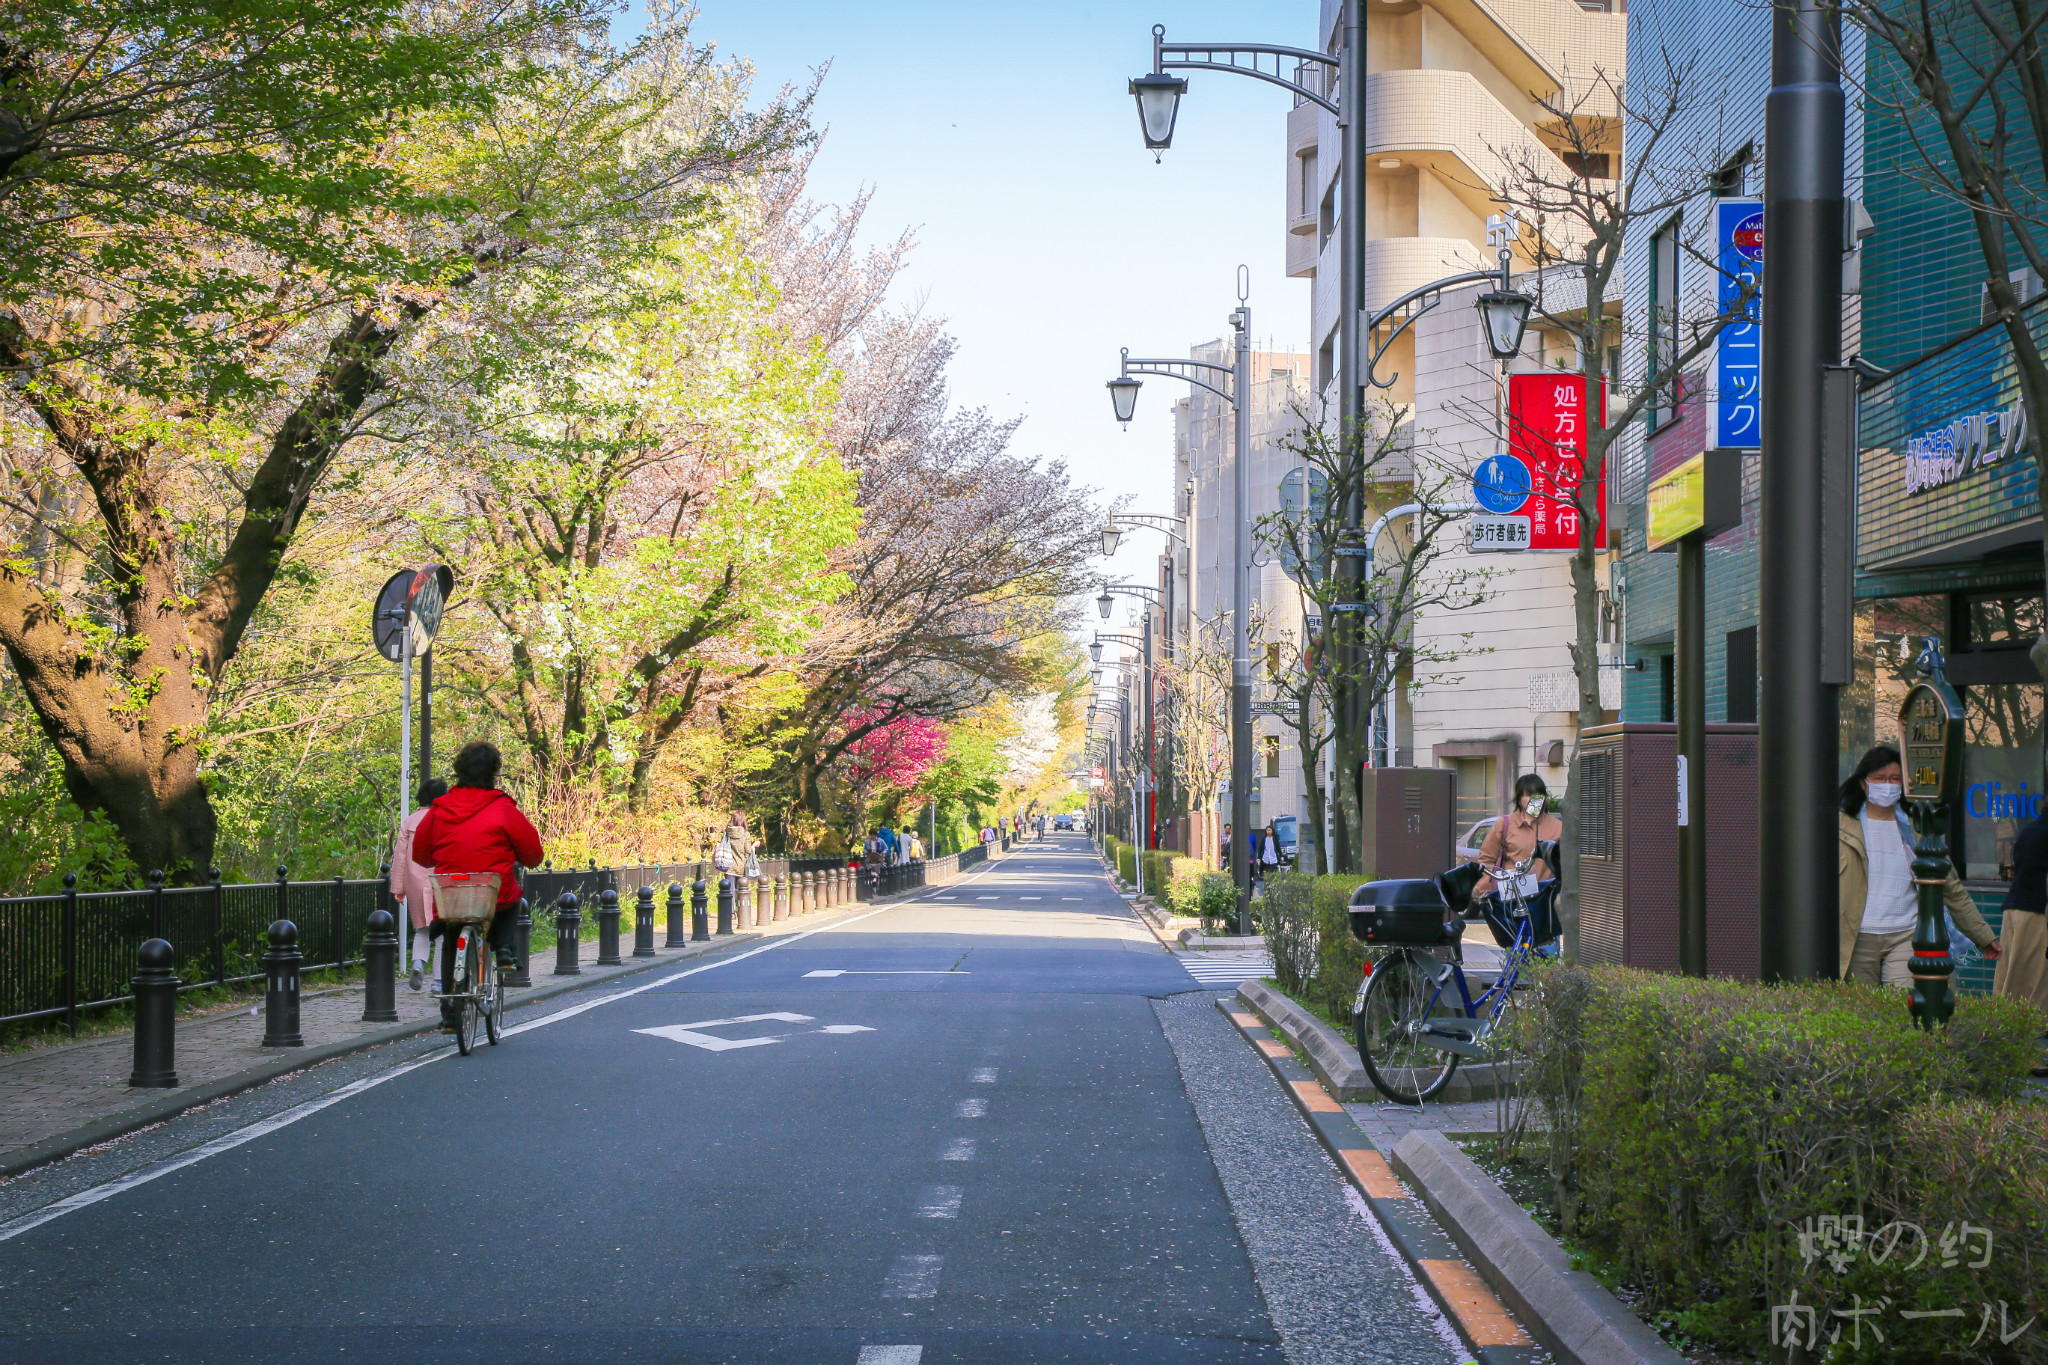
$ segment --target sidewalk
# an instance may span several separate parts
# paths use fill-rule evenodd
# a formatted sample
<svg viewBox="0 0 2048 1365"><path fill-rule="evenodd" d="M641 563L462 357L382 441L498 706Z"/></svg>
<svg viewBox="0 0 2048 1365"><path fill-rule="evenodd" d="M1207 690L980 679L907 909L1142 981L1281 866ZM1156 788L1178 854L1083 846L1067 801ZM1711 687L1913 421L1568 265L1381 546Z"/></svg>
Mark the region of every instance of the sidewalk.
<svg viewBox="0 0 2048 1365"><path fill-rule="evenodd" d="M264 1048L262 1006L181 1022L177 1025L175 1062L180 1086L170 1089L134 1089L127 1084L133 1063L132 1033L41 1048L0 1061L0 1179L170 1117L182 1111L348 1053L438 1027L438 1000L428 991L413 993L402 978L397 989L398 1023L363 1023L364 993L361 984L305 994L301 997L300 1028L304 1048ZM622 945L623 965L598 967L596 940L581 943L581 975L555 976L553 942L537 944L528 969L534 986L507 994L511 1008L626 975L667 966L731 946L808 930L901 898L858 903L675 949L658 948L655 958L633 958L630 931Z"/></svg>

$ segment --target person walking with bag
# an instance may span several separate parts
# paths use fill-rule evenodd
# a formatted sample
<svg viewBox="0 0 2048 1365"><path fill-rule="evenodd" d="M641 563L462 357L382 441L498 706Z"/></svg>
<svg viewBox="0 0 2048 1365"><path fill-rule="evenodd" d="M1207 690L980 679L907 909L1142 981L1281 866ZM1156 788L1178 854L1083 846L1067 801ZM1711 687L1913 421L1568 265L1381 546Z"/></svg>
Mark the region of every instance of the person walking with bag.
<svg viewBox="0 0 2048 1365"><path fill-rule="evenodd" d="M2019 832L2012 849L2013 878L2003 905L2000 939L2003 949L1995 970L1993 994L2023 997L2048 1013L2048 814L2035 819ZM2036 1077L2048 1076L2048 1057L2038 1058L2030 1073Z"/></svg>
<svg viewBox="0 0 2048 1365"><path fill-rule="evenodd" d="M1868 751L1842 786L1839 820L1839 969L1842 978L1877 985L1911 988L1912 941L1917 927L1918 891L1911 868L1915 836L1899 805L1903 788L1902 756L1894 746L1879 744ZM1952 867L1943 891L1946 908L1954 926L1992 960L2001 957L2001 947Z"/></svg>
<svg viewBox="0 0 2048 1365"><path fill-rule="evenodd" d="M399 829L390 869L389 892L402 906L410 927L412 947L409 985L414 992L422 991L437 941L429 932L434 916L431 870L414 863L412 855L416 832L426 818L431 804L449 790L447 782L429 777L421 783L415 795L415 809L409 812Z"/></svg>

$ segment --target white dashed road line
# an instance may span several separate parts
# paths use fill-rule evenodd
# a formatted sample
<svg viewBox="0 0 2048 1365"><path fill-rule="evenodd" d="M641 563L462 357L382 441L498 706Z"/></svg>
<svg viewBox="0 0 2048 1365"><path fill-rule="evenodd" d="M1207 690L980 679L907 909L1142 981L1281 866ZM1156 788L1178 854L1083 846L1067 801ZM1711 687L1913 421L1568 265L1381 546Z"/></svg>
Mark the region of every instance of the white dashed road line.
<svg viewBox="0 0 2048 1365"><path fill-rule="evenodd" d="M954 1185L926 1186L919 1195L915 1216L926 1219L953 1219L958 1217L964 1194L964 1187Z"/></svg>
<svg viewBox="0 0 2048 1365"><path fill-rule="evenodd" d="M959 1101L954 1112L955 1118L979 1118L987 1116L988 1100L980 1098L970 1098Z"/></svg>
<svg viewBox="0 0 2048 1365"><path fill-rule="evenodd" d="M935 1297L944 1258L937 1255L899 1255L886 1276L882 1296L886 1299L921 1299Z"/></svg>

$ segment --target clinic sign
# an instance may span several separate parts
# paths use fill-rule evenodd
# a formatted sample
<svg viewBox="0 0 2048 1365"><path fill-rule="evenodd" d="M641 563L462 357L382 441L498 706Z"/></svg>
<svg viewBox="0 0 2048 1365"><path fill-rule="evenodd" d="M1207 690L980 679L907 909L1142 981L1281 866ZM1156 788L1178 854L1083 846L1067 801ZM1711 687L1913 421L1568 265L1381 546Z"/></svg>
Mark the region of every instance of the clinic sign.
<svg viewBox="0 0 2048 1365"><path fill-rule="evenodd" d="M1588 498L1582 492L1589 420L1604 420L1604 387L1594 393L1591 413L1584 374L1552 370L1509 375L1509 451L1485 460L1475 475L1475 493L1483 510L1496 516L1525 515L1529 520L1527 549L1534 551L1575 551L1579 548L1581 507L1596 517L1595 546L1603 544L1604 472Z"/></svg>
<svg viewBox="0 0 2048 1365"><path fill-rule="evenodd" d="M2017 400L2005 408L1968 414L1946 424L1909 436L1905 443L1904 484L1907 495L1919 494L1955 483L1974 472L2011 459L2027 446L2030 434L2023 405Z"/></svg>
<svg viewBox="0 0 2048 1365"><path fill-rule="evenodd" d="M1760 413L1761 357L1760 292L1753 292L1745 306L1742 298L1745 287L1760 291L1764 246L1763 206L1760 200L1721 200L1716 203L1716 260L1719 268L1718 307L1723 317L1740 310L1741 318L1724 326L1716 340L1712 369L1711 447L1727 449L1759 449L1761 442Z"/></svg>

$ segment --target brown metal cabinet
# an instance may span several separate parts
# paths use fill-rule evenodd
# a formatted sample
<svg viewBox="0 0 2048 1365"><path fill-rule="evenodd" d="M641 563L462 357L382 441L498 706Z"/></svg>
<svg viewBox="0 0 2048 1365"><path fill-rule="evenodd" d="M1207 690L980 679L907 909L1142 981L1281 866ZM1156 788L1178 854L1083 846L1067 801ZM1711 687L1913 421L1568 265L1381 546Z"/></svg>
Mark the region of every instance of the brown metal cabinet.
<svg viewBox="0 0 2048 1365"><path fill-rule="evenodd" d="M1678 968L1676 725L1628 722L1590 728L1582 735L1579 784L1581 957L1589 961L1675 972ZM1706 819L1707 827L1707 959L1709 974L1755 980L1759 972L1757 853L1757 725L1737 723L1707 725Z"/></svg>
<svg viewBox="0 0 2048 1365"><path fill-rule="evenodd" d="M1364 770L1362 789L1363 824L1360 867L1374 879L1428 877L1453 866L1454 773L1444 768L1374 768Z"/></svg>

